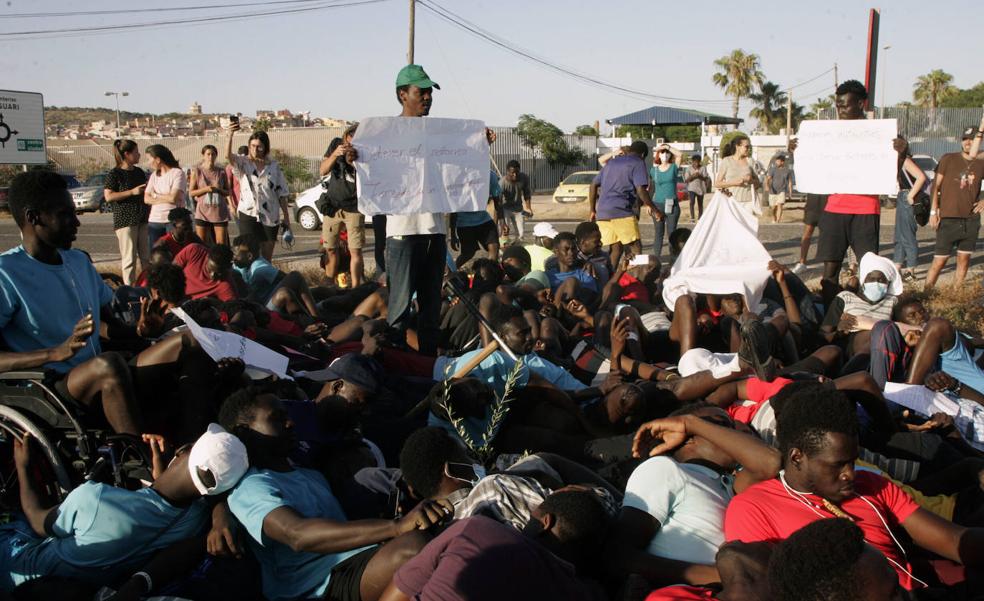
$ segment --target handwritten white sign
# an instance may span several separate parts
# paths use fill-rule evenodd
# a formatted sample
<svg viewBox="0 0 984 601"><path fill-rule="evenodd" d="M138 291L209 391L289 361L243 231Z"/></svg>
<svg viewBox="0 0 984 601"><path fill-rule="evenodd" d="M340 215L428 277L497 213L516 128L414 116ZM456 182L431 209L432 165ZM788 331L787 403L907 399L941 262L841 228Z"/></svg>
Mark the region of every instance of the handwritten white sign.
<svg viewBox="0 0 984 601"><path fill-rule="evenodd" d="M353 144L359 154L356 163L357 175L358 209L365 215L387 214L442 213L485 210L488 202L490 171L489 151L483 122L477 120L401 117L371 117L360 122Z"/></svg>
<svg viewBox="0 0 984 601"><path fill-rule="evenodd" d="M288 358L242 336L229 332L202 327L189 316L181 308L174 308L171 312L183 320L204 351L216 362L224 358L237 358L242 360L248 368L253 368L268 373L274 374L283 379L292 379L286 373L288 366Z"/></svg>
<svg viewBox="0 0 984 601"><path fill-rule="evenodd" d="M798 143L795 153L796 188L800 192L820 194L848 193L853 194L893 194L897 192L897 154L892 143L898 132L896 119L875 120L808 120L801 123L798 135Z"/></svg>

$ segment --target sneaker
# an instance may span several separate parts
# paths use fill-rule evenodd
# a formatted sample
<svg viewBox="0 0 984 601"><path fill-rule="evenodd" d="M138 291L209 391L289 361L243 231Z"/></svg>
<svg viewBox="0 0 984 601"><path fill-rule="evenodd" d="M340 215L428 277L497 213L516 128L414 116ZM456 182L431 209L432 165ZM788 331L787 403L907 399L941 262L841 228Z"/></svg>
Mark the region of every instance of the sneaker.
<svg viewBox="0 0 984 601"><path fill-rule="evenodd" d="M738 353L739 360L752 368L757 378L769 383L775 379L776 371L775 361L771 354L771 344L766 326L760 319L749 319L740 327L740 343Z"/></svg>
<svg viewBox="0 0 984 601"><path fill-rule="evenodd" d="M791 270L792 273L798 275L804 272L807 268L805 264L801 262L797 262Z"/></svg>
<svg viewBox="0 0 984 601"><path fill-rule="evenodd" d="M903 270L901 277L904 284L910 284L916 282L916 277L914 273L910 270Z"/></svg>

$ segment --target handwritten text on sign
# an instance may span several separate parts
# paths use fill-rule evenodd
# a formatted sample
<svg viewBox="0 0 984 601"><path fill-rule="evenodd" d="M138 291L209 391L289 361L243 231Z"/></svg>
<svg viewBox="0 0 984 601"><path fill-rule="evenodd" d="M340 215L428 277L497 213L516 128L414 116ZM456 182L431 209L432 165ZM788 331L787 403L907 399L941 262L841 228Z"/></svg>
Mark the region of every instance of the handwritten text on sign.
<svg viewBox="0 0 984 601"><path fill-rule="evenodd" d="M353 144L358 152L357 168L358 210L365 215L386 214L441 213L484 210L488 204L490 162L484 123L476 120L400 117L371 117L360 122Z"/></svg>
<svg viewBox="0 0 984 601"><path fill-rule="evenodd" d="M893 194L898 190L897 179L897 153L893 148L893 140L897 135L897 124L895 119L875 120L810 120L802 122L798 134L798 145L795 152L796 187L799 192L822 194L847 193L854 194Z"/></svg>

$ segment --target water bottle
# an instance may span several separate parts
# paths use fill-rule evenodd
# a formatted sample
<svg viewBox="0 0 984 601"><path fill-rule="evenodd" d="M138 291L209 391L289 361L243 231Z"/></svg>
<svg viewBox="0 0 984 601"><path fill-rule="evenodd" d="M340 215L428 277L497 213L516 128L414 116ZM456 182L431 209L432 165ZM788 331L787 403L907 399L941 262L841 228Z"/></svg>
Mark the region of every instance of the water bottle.
<svg viewBox="0 0 984 601"><path fill-rule="evenodd" d="M286 247L288 250L293 248L295 238L290 228L285 226L284 231L282 237L282 245Z"/></svg>

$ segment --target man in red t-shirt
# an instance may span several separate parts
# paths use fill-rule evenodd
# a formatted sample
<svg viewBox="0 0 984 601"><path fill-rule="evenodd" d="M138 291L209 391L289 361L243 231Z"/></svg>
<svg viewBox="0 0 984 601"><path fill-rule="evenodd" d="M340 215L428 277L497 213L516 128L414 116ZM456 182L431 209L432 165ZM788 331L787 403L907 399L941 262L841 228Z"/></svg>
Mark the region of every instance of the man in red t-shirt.
<svg viewBox="0 0 984 601"><path fill-rule="evenodd" d="M175 256L174 263L183 269L185 276L186 284L185 291L190 298L197 299L211 296L223 301L235 300L239 297L230 277L232 265L232 251L228 246L220 245L215 246L210 249L202 244L193 243L187 246Z"/></svg>
<svg viewBox="0 0 984 601"><path fill-rule="evenodd" d="M759 483L738 494L728 506L724 526L726 539L747 542L783 540L802 527L819 519L842 517L850 519L861 528L868 543L885 555L898 574L900 584L907 589L923 588L924 584L911 574L913 570L895 532L903 528L914 543L945 558L974 567L984 566L984 529L961 527L922 509L900 488L882 476L866 471L854 471L858 455L858 423L854 406L843 394L818 385L804 388L778 414L777 439L785 468L778 478Z"/></svg>
<svg viewBox="0 0 984 601"><path fill-rule="evenodd" d="M171 227L170 231L158 240L154 247L163 246L167 248L174 257L184 248L190 244L196 243L199 244L205 244L195 233L192 218L192 214L187 208L179 207L171 210L168 214L168 219Z"/></svg>
<svg viewBox="0 0 984 601"><path fill-rule="evenodd" d="M878 254L880 226L880 205L878 195L842 194L830 194L819 221L820 233L816 258L824 263L823 279L837 284L840 270L848 248L852 248L859 259L869 252ZM864 105L869 95L864 85L856 80L847 80L836 89L836 107L839 120L865 119Z"/></svg>

